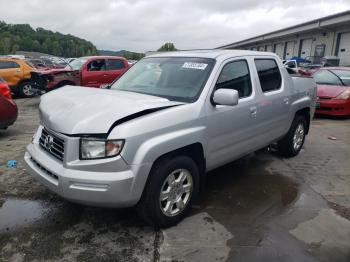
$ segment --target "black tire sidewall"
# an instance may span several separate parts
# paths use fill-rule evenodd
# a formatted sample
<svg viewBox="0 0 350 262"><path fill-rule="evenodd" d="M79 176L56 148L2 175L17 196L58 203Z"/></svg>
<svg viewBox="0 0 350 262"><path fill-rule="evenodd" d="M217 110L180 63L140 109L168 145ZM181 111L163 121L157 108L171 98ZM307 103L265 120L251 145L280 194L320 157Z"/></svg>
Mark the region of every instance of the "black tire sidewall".
<svg viewBox="0 0 350 262"><path fill-rule="evenodd" d="M148 199L147 204L147 208L149 212L150 223L157 227L166 227L174 225L185 217L189 211L194 198L197 196L199 189L199 171L197 166L194 161L190 158L186 156L177 156L165 159L156 164L156 166L152 169L146 190L145 194ZM188 202L184 210L180 213L174 216L170 217L165 215L162 211L160 205L159 196L164 182L168 175L176 169L185 169L189 171L192 177L193 184L193 188L192 193Z"/></svg>

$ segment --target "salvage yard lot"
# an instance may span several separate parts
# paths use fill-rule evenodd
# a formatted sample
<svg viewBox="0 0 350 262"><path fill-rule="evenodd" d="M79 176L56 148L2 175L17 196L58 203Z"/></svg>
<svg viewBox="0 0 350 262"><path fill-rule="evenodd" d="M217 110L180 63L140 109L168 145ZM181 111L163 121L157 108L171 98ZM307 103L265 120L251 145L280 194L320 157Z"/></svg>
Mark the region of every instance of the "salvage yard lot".
<svg viewBox="0 0 350 262"><path fill-rule="evenodd" d="M164 230L158 230L145 226L137 217L134 209L106 209L85 207L70 203L50 192L43 186L31 178L23 168L22 160L25 149L38 125L38 110L39 98L16 100L19 107L19 120L6 131L0 131L0 261L30 261L34 260L75 261L225 261L350 261L350 119L314 119L303 150L297 157L290 159L283 159L273 152L261 151L209 173L206 191L193 208L189 216L177 226ZM19 162L17 168L6 168L6 161L13 159ZM335 136L336 140L328 139Z"/></svg>

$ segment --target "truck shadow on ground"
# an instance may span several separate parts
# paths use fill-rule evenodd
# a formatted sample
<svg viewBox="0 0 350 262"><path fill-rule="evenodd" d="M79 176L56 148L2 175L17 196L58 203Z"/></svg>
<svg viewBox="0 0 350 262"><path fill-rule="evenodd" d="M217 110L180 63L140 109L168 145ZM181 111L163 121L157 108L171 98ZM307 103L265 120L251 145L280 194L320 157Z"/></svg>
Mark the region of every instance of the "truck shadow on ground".
<svg viewBox="0 0 350 262"><path fill-rule="evenodd" d="M138 218L134 209L109 209L85 207L69 203L60 198L41 195L39 200L24 200L13 198L3 199L0 203L0 259L8 259L16 252L22 252L28 260L61 257L72 251L72 242L74 248L80 250L79 259L104 254L116 259L123 257L125 261L134 257L135 253L140 254L152 253L154 234L154 230L148 227ZM276 173L272 174L266 171L266 167L274 157L266 152L262 152L257 155L251 155L208 173L205 192L201 196L192 209L189 216L202 212L206 212L214 219L235 235L229 244L256 246L260 243L264 233L264 229L270 219L285 211L288 206L298 197L298 184L290 179ZM112 248L105 244L109 241L119 248ZM11 248L4 249L4 245ZM48 201L44 198L53 200Z"/></svg>

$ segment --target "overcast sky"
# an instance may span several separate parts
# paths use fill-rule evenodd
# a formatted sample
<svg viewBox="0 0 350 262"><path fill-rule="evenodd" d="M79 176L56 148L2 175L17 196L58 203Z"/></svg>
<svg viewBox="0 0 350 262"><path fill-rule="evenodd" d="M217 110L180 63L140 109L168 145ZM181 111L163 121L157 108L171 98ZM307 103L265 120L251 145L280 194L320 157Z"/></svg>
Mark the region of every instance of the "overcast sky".
<svg viewBox="0 0 350 262"><path fill-rule="evenodd" d="M96 45L98 49L142 51L156 50L165 42L173 42L178 49L211 48L282 28L350 9L350 0L175 0L109 0L15 0L0 0L1 19L8 23L28 23L35 27L41 27L66 34L69 33L88 40Z"/></svg>

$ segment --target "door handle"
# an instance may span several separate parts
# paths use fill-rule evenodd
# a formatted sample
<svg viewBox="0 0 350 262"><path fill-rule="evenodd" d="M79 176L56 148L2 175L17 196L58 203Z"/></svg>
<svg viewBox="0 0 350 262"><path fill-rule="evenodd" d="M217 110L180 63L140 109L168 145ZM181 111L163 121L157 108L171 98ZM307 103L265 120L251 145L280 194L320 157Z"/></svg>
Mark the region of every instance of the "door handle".
<svg viewBox="0 0 350 262"><path fill-rule="evenodd" d="M256 117L257 111L257 107L253 106L255 107L250 107L250 112L251 116Z"/></svg>
<svg viewBox="0 0 350 262"><path fill-rule="evenodd" d="M283 102L288 105L289 103L289 98L285 98L284 97Z"/></svg>

